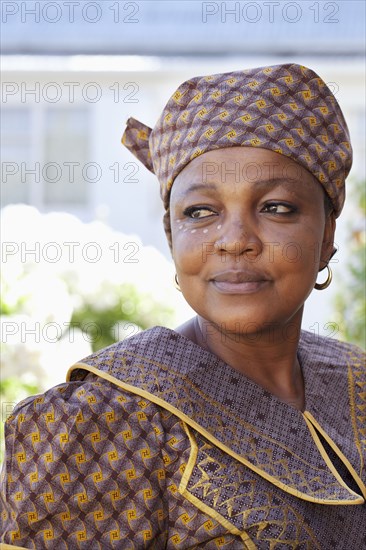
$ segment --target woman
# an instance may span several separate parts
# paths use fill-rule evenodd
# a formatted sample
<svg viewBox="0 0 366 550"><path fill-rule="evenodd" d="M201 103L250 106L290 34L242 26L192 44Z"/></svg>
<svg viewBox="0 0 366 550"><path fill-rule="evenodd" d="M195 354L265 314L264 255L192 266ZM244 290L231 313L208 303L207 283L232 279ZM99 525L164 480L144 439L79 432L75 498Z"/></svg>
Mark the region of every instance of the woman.
<svg viewBox="0 0 366 550"><path fill-rule="evenodd" d="M361 350L353 346L300 331L304 303L313 288L325 289L331 281L330 263L336 219L344 203L344 182L352 163L347 126L337 102L325 83L310 69L293 63L197 78L184 82L172 96L153 130L130 118L122 142L159 178L165 209L164 224L176 269L176 284L198 315L175 330L157 326L91 355L70 369L68 382L21 403L7 423L7 458L4 481L3 543L28 548L78 548L159 549L216 548L357 550L366 547L365 480L365 376ZM317 273L327 267L327 282L316 283Z"/></svg>

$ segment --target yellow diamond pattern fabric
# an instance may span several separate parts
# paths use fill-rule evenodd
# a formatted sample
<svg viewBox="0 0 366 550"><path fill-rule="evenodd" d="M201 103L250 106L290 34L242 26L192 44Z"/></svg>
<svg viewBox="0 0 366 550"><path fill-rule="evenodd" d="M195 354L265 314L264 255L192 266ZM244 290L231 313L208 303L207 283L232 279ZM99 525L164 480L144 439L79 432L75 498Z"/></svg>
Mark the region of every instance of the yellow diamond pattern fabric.
<svg viewBox="0 0 366 550"><path fill-rule="evenodd" d="M120 389L112 384L96 380L64 384L50 390L41 396L23 401L6 424L7 458L2 475L0 542L36 550L51 549L63 550L156 549L166 548L173 549L191 548L204 541L206 549L235 548L235 537L225 528L182 497L178 489L190 450L190 444L179 418L147 401Z"/></svg>

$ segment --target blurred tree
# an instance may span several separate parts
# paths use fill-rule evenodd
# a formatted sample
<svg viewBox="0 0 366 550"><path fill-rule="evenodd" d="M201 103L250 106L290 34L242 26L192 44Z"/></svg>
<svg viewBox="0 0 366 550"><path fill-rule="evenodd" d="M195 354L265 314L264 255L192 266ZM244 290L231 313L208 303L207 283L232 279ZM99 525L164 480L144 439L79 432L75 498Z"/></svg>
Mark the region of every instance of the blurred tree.
<svg viewBox="0 0 366 550"><path fill-rule="evenodd" d="M349 230L349 254L350 262L342 279L343 285L342 291L337 294L335 302L336 311L339 316L339 332L337 336L342 339L358 345L363 348L366 348L366 325L365 321L366 313L366 233L365 229L366 221L366 184L362 181L358 181L353 186L353 191L350 199L354 204L354 208L355 214Z"/></svg>
<svg viewBox="0 0 366 550"><path fill-rule="evenodd" d="M85 303L73 313L71 325L80 326L84 334L88 334L93 351L96 351L131 336L140 330L146 329L156 325L170 326L174 318L174 308L168 306L153 299L149 294L143 295L131 284L123 284L116 293L115 302L108 307L101 308L96 304Z"/></svg>

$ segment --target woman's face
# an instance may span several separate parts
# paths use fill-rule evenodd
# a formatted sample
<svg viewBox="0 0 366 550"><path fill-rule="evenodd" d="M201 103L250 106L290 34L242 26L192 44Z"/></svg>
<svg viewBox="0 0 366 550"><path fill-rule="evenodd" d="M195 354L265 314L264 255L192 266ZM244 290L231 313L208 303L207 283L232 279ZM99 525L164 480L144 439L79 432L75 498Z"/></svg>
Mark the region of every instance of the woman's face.
<svg viewBox="0 0 366 550"><path fill-rule="evenodd" d="M334 217L325 215L323 189L309 172L287 157L265 149L240 147L231 147L208 152L191 161L178 175L172 188L170 202L173 256L179 283L184 297L197 314L225 331L248 334L281 327L301 318L303 304L314 286L318 272L328 261L333 247Z"/></svg>

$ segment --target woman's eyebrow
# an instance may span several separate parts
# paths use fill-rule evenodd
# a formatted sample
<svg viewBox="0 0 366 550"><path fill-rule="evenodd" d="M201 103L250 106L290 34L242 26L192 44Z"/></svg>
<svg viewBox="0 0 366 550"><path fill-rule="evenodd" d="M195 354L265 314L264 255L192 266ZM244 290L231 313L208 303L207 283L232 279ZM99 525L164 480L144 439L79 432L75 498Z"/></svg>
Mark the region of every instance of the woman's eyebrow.
<svg viewBox="0 0 366 550"><path fill-rule="evenodd" d="M211 183L201 183L197 182L199 183L193 183L186 188L181 194L184 196L188 194L190 192L198 190L206 190L208 189L213 190L217 190L218 188L217 184Z"/></svg>
<svg viewBox="0 0 366 550"><path fill-rule="evenodd" d="M276 177L274 178L268 178L261 180L255 181L255 185L261 189L272 188L276 188L282 186L291 191L293 191L295 187L300 181L297 179L286 177Z"/></svg>

